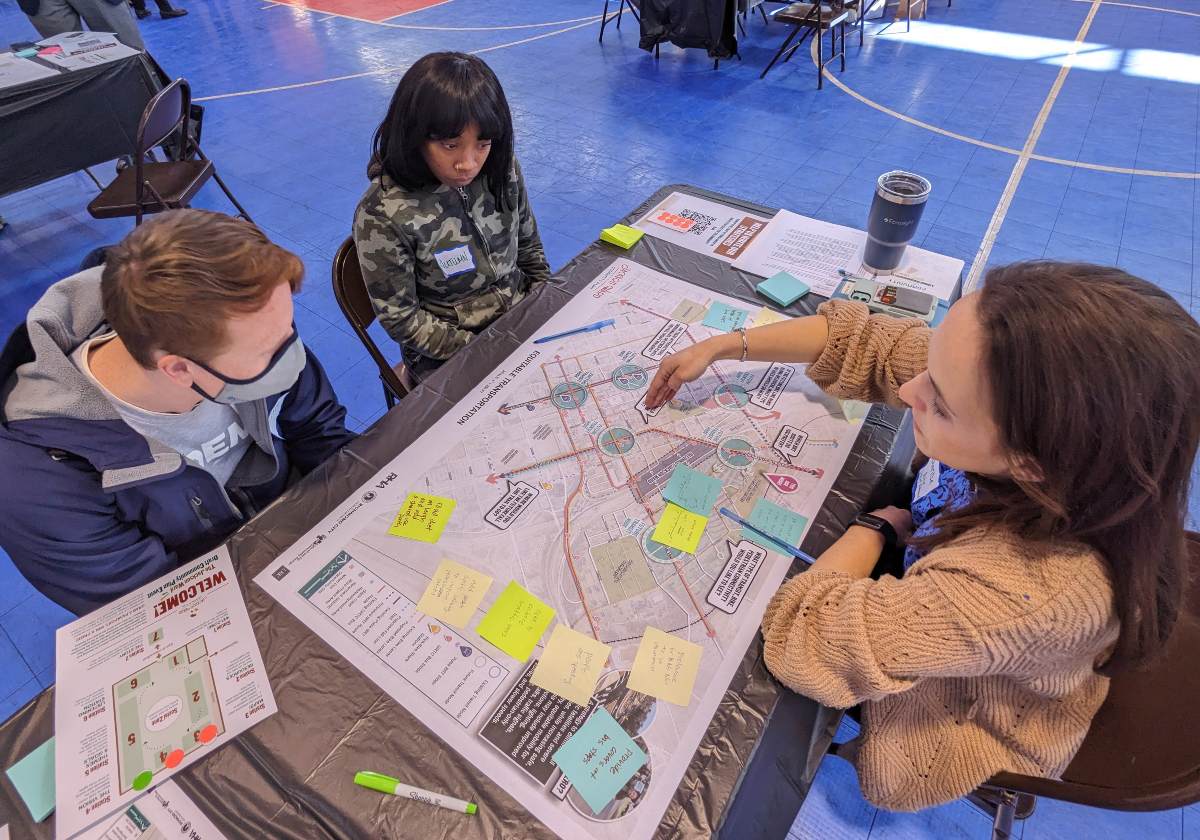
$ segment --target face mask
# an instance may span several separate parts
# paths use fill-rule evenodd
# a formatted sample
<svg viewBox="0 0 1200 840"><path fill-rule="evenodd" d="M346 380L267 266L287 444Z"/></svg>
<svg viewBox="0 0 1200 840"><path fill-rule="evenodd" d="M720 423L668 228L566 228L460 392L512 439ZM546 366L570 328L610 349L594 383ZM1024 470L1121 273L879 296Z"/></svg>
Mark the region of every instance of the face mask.
<svg viewBox="0 0 1200 840"><path fill-rule="evenodd" d="M293 324L291 336L274 355L265 370L253 378L240 380L228 378L201 362L195 362L206 371L222 381L225 385L215 397L208 394L193 382L192 389L209 401L227 405L250 402L288 391L298 379L306 363L306 353Z"/></svg>

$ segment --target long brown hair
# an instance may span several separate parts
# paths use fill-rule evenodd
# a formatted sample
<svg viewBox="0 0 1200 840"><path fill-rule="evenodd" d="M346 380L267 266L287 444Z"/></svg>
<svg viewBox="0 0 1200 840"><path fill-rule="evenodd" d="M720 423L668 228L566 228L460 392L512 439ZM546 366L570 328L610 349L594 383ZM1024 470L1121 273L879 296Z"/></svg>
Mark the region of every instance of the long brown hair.
<svg viewBox="0 0 1200 840"><path fill-rule="evenodd" d="M1190 475L1200 439L1200 325L1166 292L1119 269L1086 264L1035 261L990 270L977 302L984 336L984 362L1001 443L1015 463L1035 464L1039 480L1000 481L972 475L978 491L973 503L940 519L938 533L920 541L928 549L977 527L999 525L1031 540L1077 540L1095 549L1108 563L1120 628L1116 649L1101 670L1109 674L1146 662L1160 650L1174 626L1188 578L1188 555L1184 540Z"/></svg>

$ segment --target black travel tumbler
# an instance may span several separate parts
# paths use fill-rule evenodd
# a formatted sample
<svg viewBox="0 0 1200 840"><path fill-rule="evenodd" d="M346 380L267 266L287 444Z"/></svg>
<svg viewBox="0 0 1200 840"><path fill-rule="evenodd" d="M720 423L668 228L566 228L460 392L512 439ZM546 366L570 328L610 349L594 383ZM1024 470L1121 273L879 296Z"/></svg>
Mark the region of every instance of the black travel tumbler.
<svg viewBox="0 0 1200 840"><path fill-rule="evenodd" d="M897 170L885 173L878 178L876 191L871 206L867 223L867 239L863 259L863 268L874 273L889 273L898 267L908 244L913 239L931 189L931 183L924 177L908 172Z"/></svg>

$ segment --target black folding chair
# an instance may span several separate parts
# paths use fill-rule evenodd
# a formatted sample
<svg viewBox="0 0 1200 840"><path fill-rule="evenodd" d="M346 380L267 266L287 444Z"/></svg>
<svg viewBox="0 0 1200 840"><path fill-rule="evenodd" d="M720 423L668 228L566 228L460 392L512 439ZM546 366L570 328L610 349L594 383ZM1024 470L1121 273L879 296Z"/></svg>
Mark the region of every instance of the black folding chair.
<svg viewBox="0 0 1200 840"><path fill-rule="evenodd" d="M823 5L819 2L795 2L769 13L770 18L793 26L790 33L760 76L761 80L782 56L786 64L811 34L815 36L817 47L817 67L818 89L823 88L823 71L826 64L823 47L823 33L830 32L830 47L829 61L840 57L840 70L845 71L845 29L852 10L839 0L833 0L830 6ZM796 43L792 43L798 34L802 37ZM838 50L839 35L841 46Z"/></svg>
<svg viewBox="0 0 1200 840"><path fill-rule="evenodd" d="M415 386L403 363L394 370L366 329L377 319L361 271L354 238L349 236L339 248L332 263L332 281L335 298L348 322L377 366L383 389L386 406L389 410Z"/></svg>
<svg viewBox="0 0 1200 840"><path fill-rule="evenodd" d="M116 179L88 204L88 211L94 218L135 217L139 225L144 214L186 207L207 181L212 177L245 220L253 221L219 176L213 162L204 155L197 140L190 140L189 127L191 108L190 85L180 77L162 90L147 104L138 128L132 165L120 171ZM146 159L155 147L171 143L178 133L177 159L148 163Z"/></svg>

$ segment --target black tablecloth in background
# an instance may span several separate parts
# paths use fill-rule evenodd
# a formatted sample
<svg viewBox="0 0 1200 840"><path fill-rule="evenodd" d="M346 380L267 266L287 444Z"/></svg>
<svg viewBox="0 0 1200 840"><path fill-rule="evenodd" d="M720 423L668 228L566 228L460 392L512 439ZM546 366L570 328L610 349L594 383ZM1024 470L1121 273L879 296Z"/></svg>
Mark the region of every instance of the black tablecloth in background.
<svg viewBox="0 0 1200 840"><path fill-rule="evenodd" d="M229 544L279 709L276 715L174 777L229 838L316 840L320 838L454 838L540 838L552 835L519 804L251 581L266 565L429 428L614 259L621 256L690 282L761 306L753 288L759 280L713 258L646 236L628 252L595 242L513 311L506 314L378 421L365 435L308 477L233 537ZM784 838L842 714L780 688L763 667L761 641L756 639L745 655L661 823L658 838ZM804 548L815 555L832 543L862 507L893 499L906 474L913 447L902 412L877 406L869 414L843 470L805 540ZM438 808L412 809L352 784L355 771L372 769L422 781L421 786L469 798L480 805L479 816L470 819ZM53 733L53 691L44 692L0 728L0 768L9 766ZM7 779L0 776L0 814L13 824L14 837L51 838L54 818L34 827ZM625 220L634 221L676 188L768 216L770 209L688 187L664 187ZM821 300L810 294L788 310L792 314L810 314Z"/></svg>
<svg viewBox="0 0 1200 840"><path fill-rule="evenodd" d="M0 197L132 153L140 118L149 100L170 81L149 55L141 53L92 68L77 70L0 90Z"/></svg>

